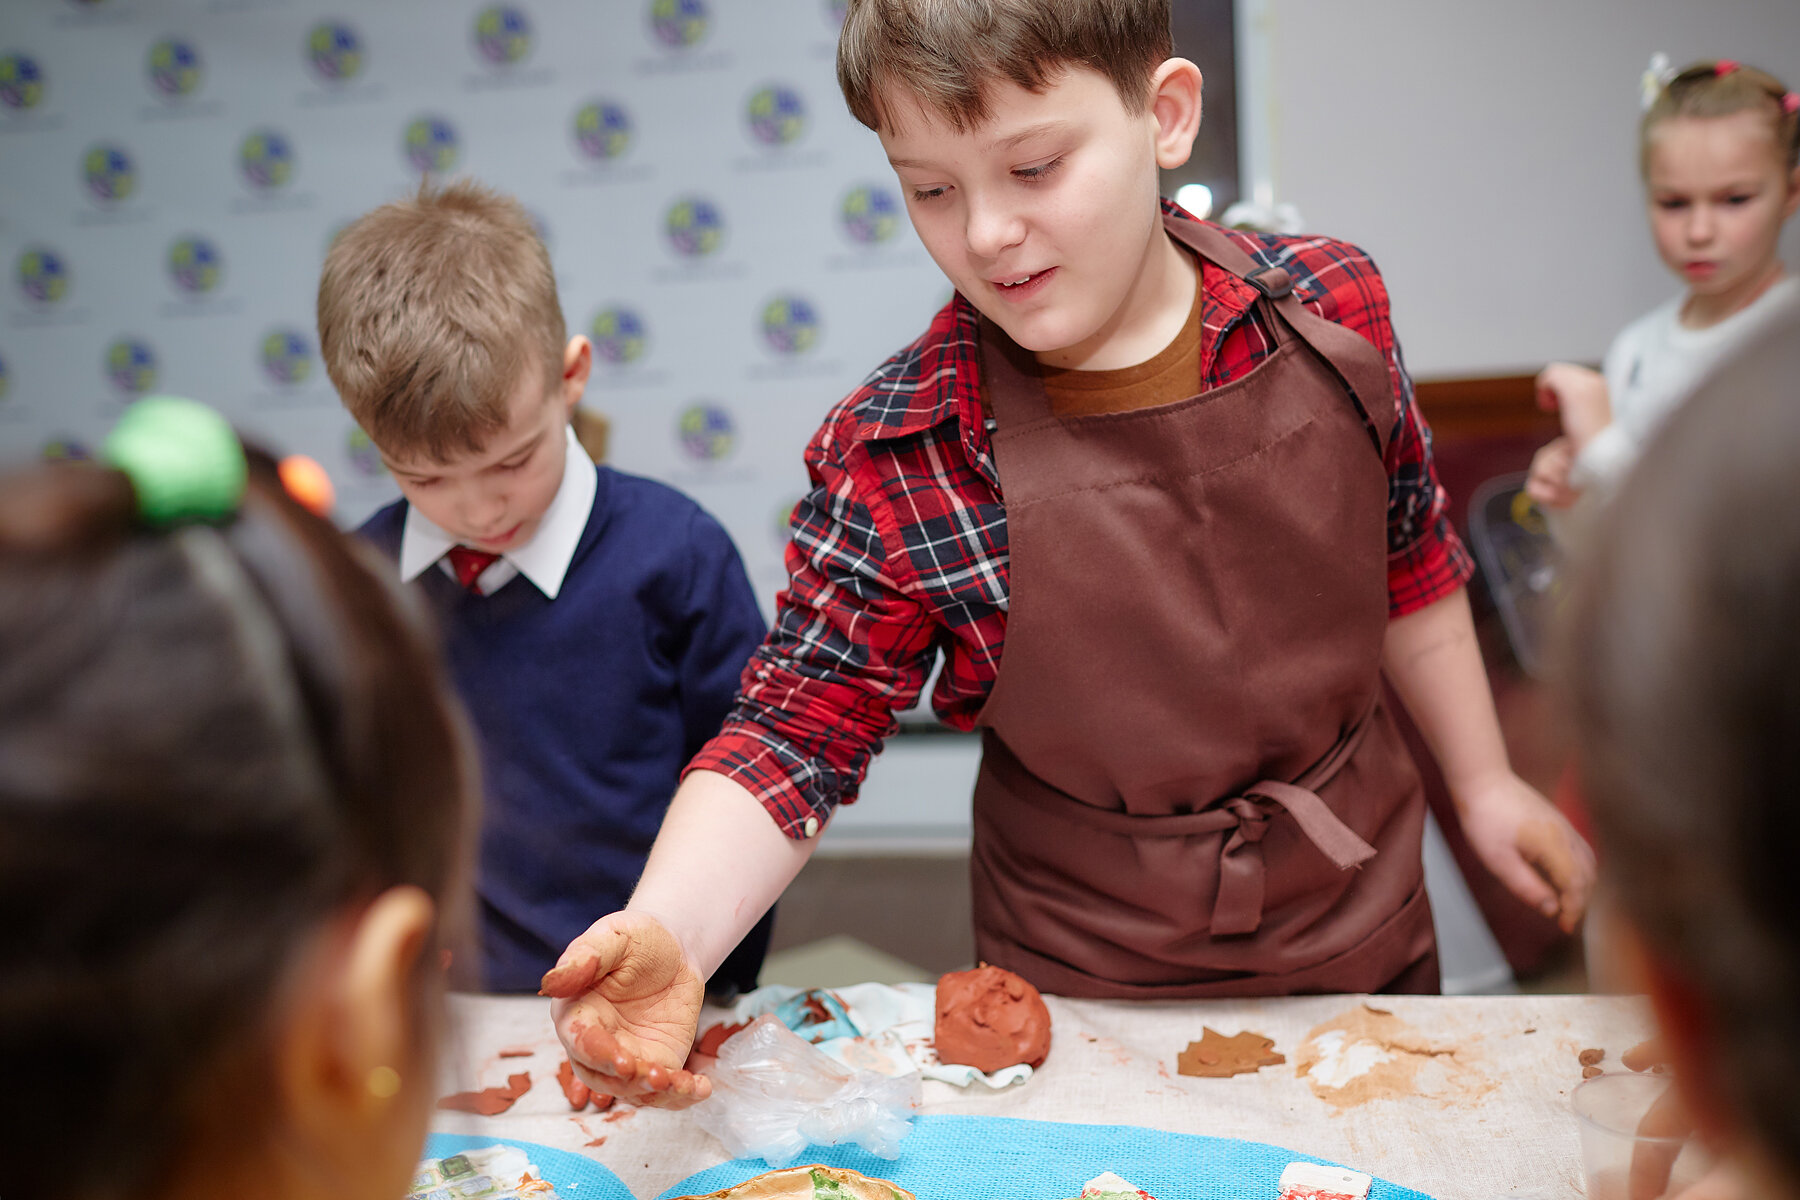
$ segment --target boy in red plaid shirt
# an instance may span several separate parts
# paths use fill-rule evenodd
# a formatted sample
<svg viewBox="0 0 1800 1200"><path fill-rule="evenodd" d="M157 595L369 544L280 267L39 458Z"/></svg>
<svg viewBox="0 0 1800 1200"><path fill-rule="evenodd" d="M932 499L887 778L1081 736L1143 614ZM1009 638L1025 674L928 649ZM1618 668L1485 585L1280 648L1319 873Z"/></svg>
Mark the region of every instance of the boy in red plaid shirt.
<svg viewBox="0 0 1800 1200"><path fill-rule="evenodd" d="M671 1107L705 1097L708 1081L683 1071L706 973L800 870L836 804L852 799L869 760L944 652L933 704L942 720L984 734L971 855L977 954L1061 995L1162 998L1320 991L1436 991L1436 958L1420 864L1423 790L1380 699L1383 672L1394 684L1441 762L1473 846L1516 893L1573 929L1585 906L1592 854L1552 807L1509 769L1462 589L1470 564L1449 525L1376 270L1360 249L1328 239L1229 233L1157 200L1158 171L1186 161L1201 115L1199 70L1170 54L1167 0L1006 0L981 6L852 0L839 44L839 78L853 113L880 136L922 241L958 291L928 330L834 409L806 452L814 489L797 511L777 625L746 671L735 713L688 769L630 905L578 937L543 983L571 1057L596 1089Z"/></svg>

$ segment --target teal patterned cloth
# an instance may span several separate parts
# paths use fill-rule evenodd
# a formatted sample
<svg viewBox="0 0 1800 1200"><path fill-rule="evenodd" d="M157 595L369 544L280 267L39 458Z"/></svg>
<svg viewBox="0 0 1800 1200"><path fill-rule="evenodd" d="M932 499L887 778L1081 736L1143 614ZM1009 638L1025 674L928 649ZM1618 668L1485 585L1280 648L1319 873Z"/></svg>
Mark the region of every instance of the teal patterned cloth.
<svg viewBox="0 0 1800 1200"><path fill-rule="evenodd" d="M1161 1200L1276 1200L1281 1172L1290 1161L1325 1161L1267 1144L1171 1133L1130 1126L1087 1125L972 1116L926 1115L917 1117L896 1161L878 1159L856 1147L814 1147L797 1160L848 1168L898 1184L926 1200L1062 1200L1078 1196L1085 1182L1109 1170ZM664 1197L702 1195L733 1186L770 1169L761 1159L739 1159L699 1172L664 1193ZM1368 1200L1432 1200L1421 1193L1376 1179Z"/></svg>

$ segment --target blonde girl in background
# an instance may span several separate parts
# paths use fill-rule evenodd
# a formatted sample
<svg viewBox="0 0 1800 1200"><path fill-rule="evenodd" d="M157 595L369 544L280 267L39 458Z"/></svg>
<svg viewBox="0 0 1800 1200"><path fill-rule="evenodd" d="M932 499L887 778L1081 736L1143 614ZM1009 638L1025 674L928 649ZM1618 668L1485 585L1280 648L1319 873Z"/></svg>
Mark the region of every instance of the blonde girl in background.
<svg viewBox="0 0 1800 1200"><path fill-rule="evenodd" d="M1538 377L1539 402L1560 414L1564 434L1539 450L1532 463L1526 490L1541 507L1568 510L1586 495L1607 495L1627 471L1652 433L1700 382L1787 305L1800 301L1800 281L1789 275L1778 253L1781 228L1800 206L1800 97L1768 73L1730 60L1702 61L1670 75L1660 57L1646 77L1646 107L1640 127L1640 166L1646 187L1650 228L1661 259L1684 283L1685 291L1625 327L1606 354L1603 373L1569 363L1551 363Z"/></svg>

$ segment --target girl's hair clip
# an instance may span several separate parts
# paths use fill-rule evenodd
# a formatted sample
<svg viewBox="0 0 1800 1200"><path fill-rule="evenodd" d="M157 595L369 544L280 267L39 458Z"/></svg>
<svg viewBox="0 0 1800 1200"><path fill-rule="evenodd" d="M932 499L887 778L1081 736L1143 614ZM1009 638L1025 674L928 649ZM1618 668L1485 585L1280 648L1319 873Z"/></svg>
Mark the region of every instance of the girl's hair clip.
<svg viewBox="0 0 1800 1200"><path fill-rule="evenodd" d="M1789 90L1780 99L1781 108L1785 114L1792 115L1800 112L1800 94Z"/></svg>
<svg viewBox="0 0 1800 1200"><path fill-rule="evenodd" d="M223 415L195 401L169 396L153 396L137 401L127 409L103 444L101 458L128 477L136 497L138 518L148 525L160 528L183 523L224 521L235 515L247 484L248 466L242 443Z"/></svg>
<svg viewBox="0 0 1800 1200"><path fill-rule="evenodd" d="M1652 56L1646 69L1641 78L1641 108L1647 111L1675 77L1676 73L1668 55L1662 52L1657 52Z"/></svg>
<svg viewBox="0 0 1800 1200"><path fill-rule="evenodd" d="M1741 63L1735 60L1722 59L1715 62L1714 71L1719 78L1726 77L1740 69Z"/></svg>

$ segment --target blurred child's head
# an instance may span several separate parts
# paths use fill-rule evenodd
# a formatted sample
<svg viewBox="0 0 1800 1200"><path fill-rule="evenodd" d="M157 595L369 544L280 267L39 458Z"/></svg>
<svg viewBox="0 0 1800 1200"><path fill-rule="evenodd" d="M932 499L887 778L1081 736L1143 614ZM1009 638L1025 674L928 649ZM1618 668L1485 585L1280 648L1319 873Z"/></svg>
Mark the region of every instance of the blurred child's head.
<svg viewBox="0 0 1800 1200"><path fill-rule="evenodd" d="M850 0L838 48L838 79L853 115L877 132L900 179L911 219L929 253L962 294L1020 345L1041 354L1072 351L1074 359L1132 326L1166 297L1145 295L1162 268L1158 169L1186 161L1200 120L1200 74L1190 61L1170 58L1169 0Z"/></svg>
<svg viewBox="0 0 1800 1200"><path fill-rule="evenodd" d="M1776 270L1780 230L1800 202L1800 99L1770 74L1727 61L1698 63L1679 72L1659 92L1643 116L1640 131L1640 165L1647 187L1650 222L1658 251L1666 265L1700 295L1729 296L1741 290L1752 295Z"/></svg>
<svg viewBox="0 0 1800 1200"><path fill-rule="evenodd" d="M1800 470L1800 308L1790 308L1770 336L1682 407L1645 454L1605 515L1599 543L1574 604L1566 654L1586 791L1600 837L1603 869L1631 926L1638 965L1672 1051L1677 1079L1709 1139L1755 1165L1780 1195L1800 1193L1800 1105L1793 1099L1800 1058L1800 909L1795 901L1793 852L1800 838Z"/></svg>
<svg viewBox="0 0 1800 1200"><path fill-rule="evenodd" d="M568 339L549 256L528 215L516 201L464 182L380 207L349 225L332 241L317 295L321 355L344 404L381 453L408 501L455 538L483 550L502 551L528 542L562 482L569 415L586 385L592 351L585 337Z"/></svg>
<svg viewBox="0 0 1800 1200"><path fill-rule="evenodd" d="M280 1197L302 1176L344 1198L400 1195L422 1140L432 1092L445 913L458 914L472 782L460 719L447 703L432 649L394 591L331 526L287 498L269 461L255 454L236 515L176 528L149 528L138 517L139 493L124 473L92 464L60 464L0 476L0 1150L8 1193L61 1200L160 1195L201 1179Z"/></svg>

